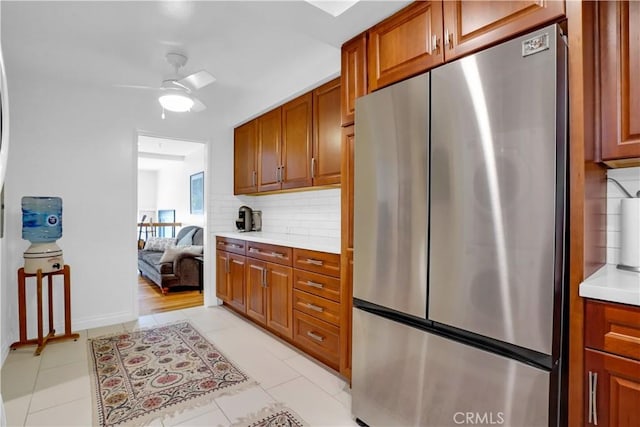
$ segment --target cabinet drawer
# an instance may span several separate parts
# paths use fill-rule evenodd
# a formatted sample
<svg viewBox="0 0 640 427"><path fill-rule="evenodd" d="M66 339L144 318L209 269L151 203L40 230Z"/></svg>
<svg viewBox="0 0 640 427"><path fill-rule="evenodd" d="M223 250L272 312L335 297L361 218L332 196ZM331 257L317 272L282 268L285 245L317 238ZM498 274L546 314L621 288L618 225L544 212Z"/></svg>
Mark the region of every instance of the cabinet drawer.
<svg viewBox="0 0 640 427"><path fill-rule="evenodd" d="M216 247L217 249L242 255L245 255L245 247L247 242L243 240L221 237L216 237Z"/></svg>
<svg viewBox="0 0 640 427"><path fill-rule="evenodd" d="M293 313L294 319L294 342L308 352L335 369L337 369L339 364L339 328L326 322L316 319L295 309Z"/></svg>
<svg viewBox="0 0 640 427"><path fill-rule="evenodd" d="M249 257L260 259L284 265L291 266L292 264L292 249L288 247L252 242L247 242L247 248L246 255Z"/></svg>
<svg viewBox="0 0 640 427"><path fill-rule="evenodd" d="M294 267L300 269L340 278L340 255L322 252L300 249L295 248L293 251L294 263L293 262Z"/></svg>
<svg viewBox="0 0 640 427"><path fill-rule="evenodd" d="M295 289L293 297L293 307L296 309L314 317L320 319L338 326L340 325L340 306L338 303Z"/></svg>
<svg viewBox="0 0 640 427"><path fill-rule="evenodd" d="M586 322L585 327L585 342L588 347L640 360L640 308L611 303L605 303L597 301L587 300L585 311Z"/></svg>
<svg viewBox="0 0 640 427"><path fill-rule="evenodd" d="M294 288L319 296L332 300L336 302L340 302L340 280L336 278L328 276L297 269L294 269Z"/></svg>

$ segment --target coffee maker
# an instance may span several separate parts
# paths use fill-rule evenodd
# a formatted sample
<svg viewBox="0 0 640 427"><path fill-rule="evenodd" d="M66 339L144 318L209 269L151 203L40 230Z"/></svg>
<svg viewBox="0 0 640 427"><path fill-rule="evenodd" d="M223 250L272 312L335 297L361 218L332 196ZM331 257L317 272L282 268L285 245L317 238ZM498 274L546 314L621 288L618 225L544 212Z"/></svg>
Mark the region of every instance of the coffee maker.
<svg viewBox="0 0 640 427"><path fill-rule="evenodd" d="M250 207L246 206L241 206L239 209L238 218L236 222L237 229L241 232L245 232L252 231L253 227L253 211Z"/></svg>

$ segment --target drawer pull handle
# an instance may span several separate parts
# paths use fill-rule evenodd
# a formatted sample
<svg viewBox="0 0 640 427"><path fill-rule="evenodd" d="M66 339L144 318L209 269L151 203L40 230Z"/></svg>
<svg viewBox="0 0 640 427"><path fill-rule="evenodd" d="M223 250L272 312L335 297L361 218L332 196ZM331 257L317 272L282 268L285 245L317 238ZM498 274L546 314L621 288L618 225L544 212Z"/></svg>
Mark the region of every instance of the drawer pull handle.
<svg viewBox="0 0 640 427"><path fill-rule="evenodd" d="M322 260L318 260L309 258L305 261L309 264L320 266L323 266L323 262Z"/></svg>
<svg viewBox="0 0 640 427"><path fill-rule="evenodd" d="M235 244L231 244L229 245L233 248L241 248L241 245Z"/></svg>
<svg viewBox="0 0 640 427"><path fill-rule="evenodd" d="M325 286L323 284L311 281L307 281L307 284L308 286L320 289L321 289Z"/></svg>
<svg viewBox="0 0 640 427"><path fill-rule="evenodd" d="M324 308L310 303L306 303L306 307L309 309L322 313L324 310Z"/></svg>
<svg viewBox="0 0 640 427"><path fill-rule="evenodd" d="M260 253L260 250L256 248L252 247L250 249L249 247L249 252L258 253Z"/></svg>
<svg viewBox="0 0 640 427"><path fill-rule="evenodd" d="M310 331L308 331L307 334L309 337L319 342L323 342L325 338L322 336L314 332Z"/></svg>
<svg viewBox="0 0 640 427"><path fill-rule="evenodd" d="M271 252L271 256L273 256L277 258L284 258L285 256L284 254L276 252Z"/></svg>

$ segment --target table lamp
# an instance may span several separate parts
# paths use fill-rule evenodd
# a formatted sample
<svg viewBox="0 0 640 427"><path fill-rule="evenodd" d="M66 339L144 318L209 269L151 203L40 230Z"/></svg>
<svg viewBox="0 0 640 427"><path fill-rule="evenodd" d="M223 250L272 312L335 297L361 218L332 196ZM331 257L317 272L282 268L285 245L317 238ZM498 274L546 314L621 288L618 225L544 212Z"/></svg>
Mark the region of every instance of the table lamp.
<svg viewBox="0 0 640 427"><path fill-rule="evenodd" d="M32 243L24 253L24 271L28 274L36 274L39 269L44 273L49 273L61 270L64 266L62 251L55 242L62 236L62 199L58 197L22 197L22 238Z"/></svg>

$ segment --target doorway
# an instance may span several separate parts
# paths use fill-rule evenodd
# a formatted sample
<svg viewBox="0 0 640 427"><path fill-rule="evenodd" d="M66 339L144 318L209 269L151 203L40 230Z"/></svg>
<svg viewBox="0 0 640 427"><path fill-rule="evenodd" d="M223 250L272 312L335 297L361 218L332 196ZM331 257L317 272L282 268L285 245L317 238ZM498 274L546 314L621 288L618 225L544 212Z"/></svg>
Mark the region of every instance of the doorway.
<svg viewBox="0 0 640 427"><path fill-rule="evenodd" d="M138 132L137 137L137 217L138 261L137 300L139 316L204 305L204 276L206 259L204 255L206 216L206 195L202 186L193 186L194 177L201 177L206 169L207 152L205 143L157 136Z"/></svg>

